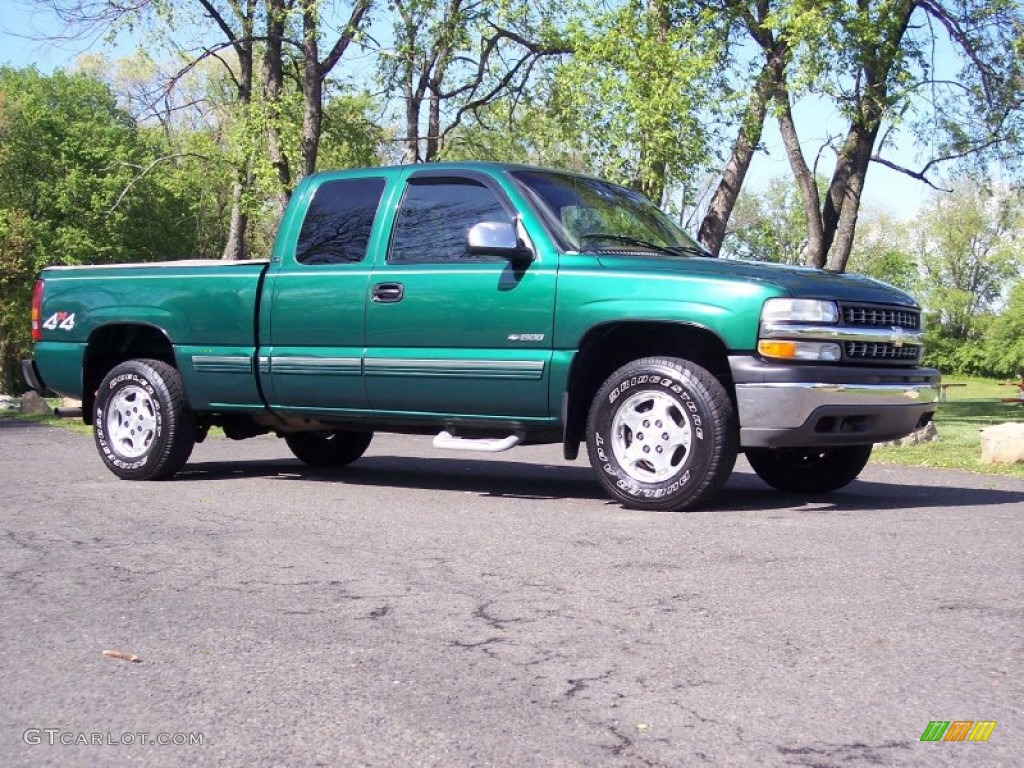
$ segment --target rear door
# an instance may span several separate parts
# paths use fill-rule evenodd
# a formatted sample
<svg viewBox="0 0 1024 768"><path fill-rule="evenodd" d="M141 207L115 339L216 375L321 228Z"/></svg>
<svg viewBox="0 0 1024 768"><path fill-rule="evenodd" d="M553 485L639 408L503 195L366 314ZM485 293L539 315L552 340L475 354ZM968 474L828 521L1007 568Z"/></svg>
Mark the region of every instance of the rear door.
<svg viewBox="0 0 1024 768"><path fill-rule="evenodd" d="M290 247L282 247L281 263L264 294L270 296L269 338L265 339L260 360L262 379L269 382L267 400L274 407L307 411L363 410L367 405L362 376L362 357L364 346L364 314L372 253L378 246L379 233L374 223L387 185L383 175L367 175L323 180L312 190L303 221L289 223L300 231L292 236L294 259L289 258Z"/></svg>
<svg viewBox="0 0 1024 768"><path fill-rule="evenodd" d="M379 258L368 287L366 351L364 366L369 404L375 411L515 417L549 417L548 403L555 282L554 265L538 262L514 264L500 256L471 255L466 248L469 229L478 222L513 222L518 213L499 185L487 175L471 171L411 171L406 179L383 264Z"/></svg>

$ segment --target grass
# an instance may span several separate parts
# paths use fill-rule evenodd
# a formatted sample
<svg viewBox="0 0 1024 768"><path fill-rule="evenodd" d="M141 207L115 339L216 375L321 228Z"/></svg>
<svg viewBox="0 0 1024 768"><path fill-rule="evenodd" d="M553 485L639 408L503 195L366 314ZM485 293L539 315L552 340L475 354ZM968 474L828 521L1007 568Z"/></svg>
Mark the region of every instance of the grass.
<svg viewBox="0 0 1024 768"><path fill-rule="evenodd" d="M940 405L934 419L939 439L931 443L896 448L890 447L877 447L872 455L872 460L881 463L956 469L981 473L1007 475L1024 479L1024 464L985 464L981 462L980 431L989 426L1006 422L1024 422L1024 405L1000 402L1004 398L1013 397L1019 392L1016 388L985 379L949 378L944 383L963 383L965 387L951 387L947 390L948 400Z"/></svg>
<svg viewBox="0 0 1024 768"><path fill-rule="evenodd" d="M981 463L980 430L992 425L1007 422L1024 422L1024 405L1000 402L1002 398L1013 397L1018 389L985 379L956 378L946 380L946 383L963 383L964 387L950 387L947 391L948 401L941 404L934 419L940 440L929 443L903 447L876 447L872 455L872 460L879 463L951 469L1024 478L1024 463L992 465ZM15 418L42 424L60 426L79 433L91 434L91 427L83 424L80 419L66 419L47 414L31 415L13 411L0 411L0 418ZM59 401L53 400L50 405L57 405Z"/></svg>

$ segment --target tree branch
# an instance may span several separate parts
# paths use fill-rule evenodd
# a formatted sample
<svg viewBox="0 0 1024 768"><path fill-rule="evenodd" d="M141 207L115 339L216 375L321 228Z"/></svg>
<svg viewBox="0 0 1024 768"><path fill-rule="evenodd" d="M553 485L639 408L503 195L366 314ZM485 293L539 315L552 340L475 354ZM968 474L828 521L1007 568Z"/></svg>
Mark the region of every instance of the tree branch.
<svg viewBox="0 0 1024 768"><path fill-rule="evenodd" d="M208 156L189 152L180 152L158 157L153 160L134 178L127 184L118 196L112 207L106 213L107 218L113 214L132 188L155 168L161 163L166 162L183 157L194 157L202 159L210 159Z"/></svg>

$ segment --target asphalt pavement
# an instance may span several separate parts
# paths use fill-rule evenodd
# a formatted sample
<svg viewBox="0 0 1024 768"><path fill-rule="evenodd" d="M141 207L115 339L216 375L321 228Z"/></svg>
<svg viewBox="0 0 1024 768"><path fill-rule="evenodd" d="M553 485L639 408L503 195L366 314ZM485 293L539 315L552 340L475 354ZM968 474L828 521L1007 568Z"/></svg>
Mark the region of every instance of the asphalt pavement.
<svg viewBox="0 0 1024 768"><path fill-rule="evenodd" d="M283 441L212 439L201 445L177 480L159 483L121 482L103 468L89 436L0 418L0 693L0 766L785 766L1018 766L1024 761L1024 482L995 476L875 465L844 491L808 500L770 490L742 462L711 508L689 513L629 512L603 497L585 460L563 462L558 446L528 447L493 456L437 452L425 438L378 435L364 459L342 471L310 470L291 458ZM920 741L931 721L996 721L987 741Z"/></svg>

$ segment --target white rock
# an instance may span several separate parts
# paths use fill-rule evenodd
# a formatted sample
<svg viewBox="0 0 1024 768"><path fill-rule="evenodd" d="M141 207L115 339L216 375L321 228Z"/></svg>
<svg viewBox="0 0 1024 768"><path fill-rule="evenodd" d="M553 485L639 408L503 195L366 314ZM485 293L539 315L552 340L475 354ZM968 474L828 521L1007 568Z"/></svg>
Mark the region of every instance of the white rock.
<svg viewBox="0 0 1024 768"><path fill-rule="evenodd" d="M1014 423L1010 422L998 425L981 430L981 445L982 461L986 463L1019 463L1024 462L1024 423Z"/></svg>
<svg viewBox="0 0 1024 768"><path fill-rule="evenodd" d="M0 395L0 411L5 410L18 410L20 406L17 399L8 395Z"/></svg>

